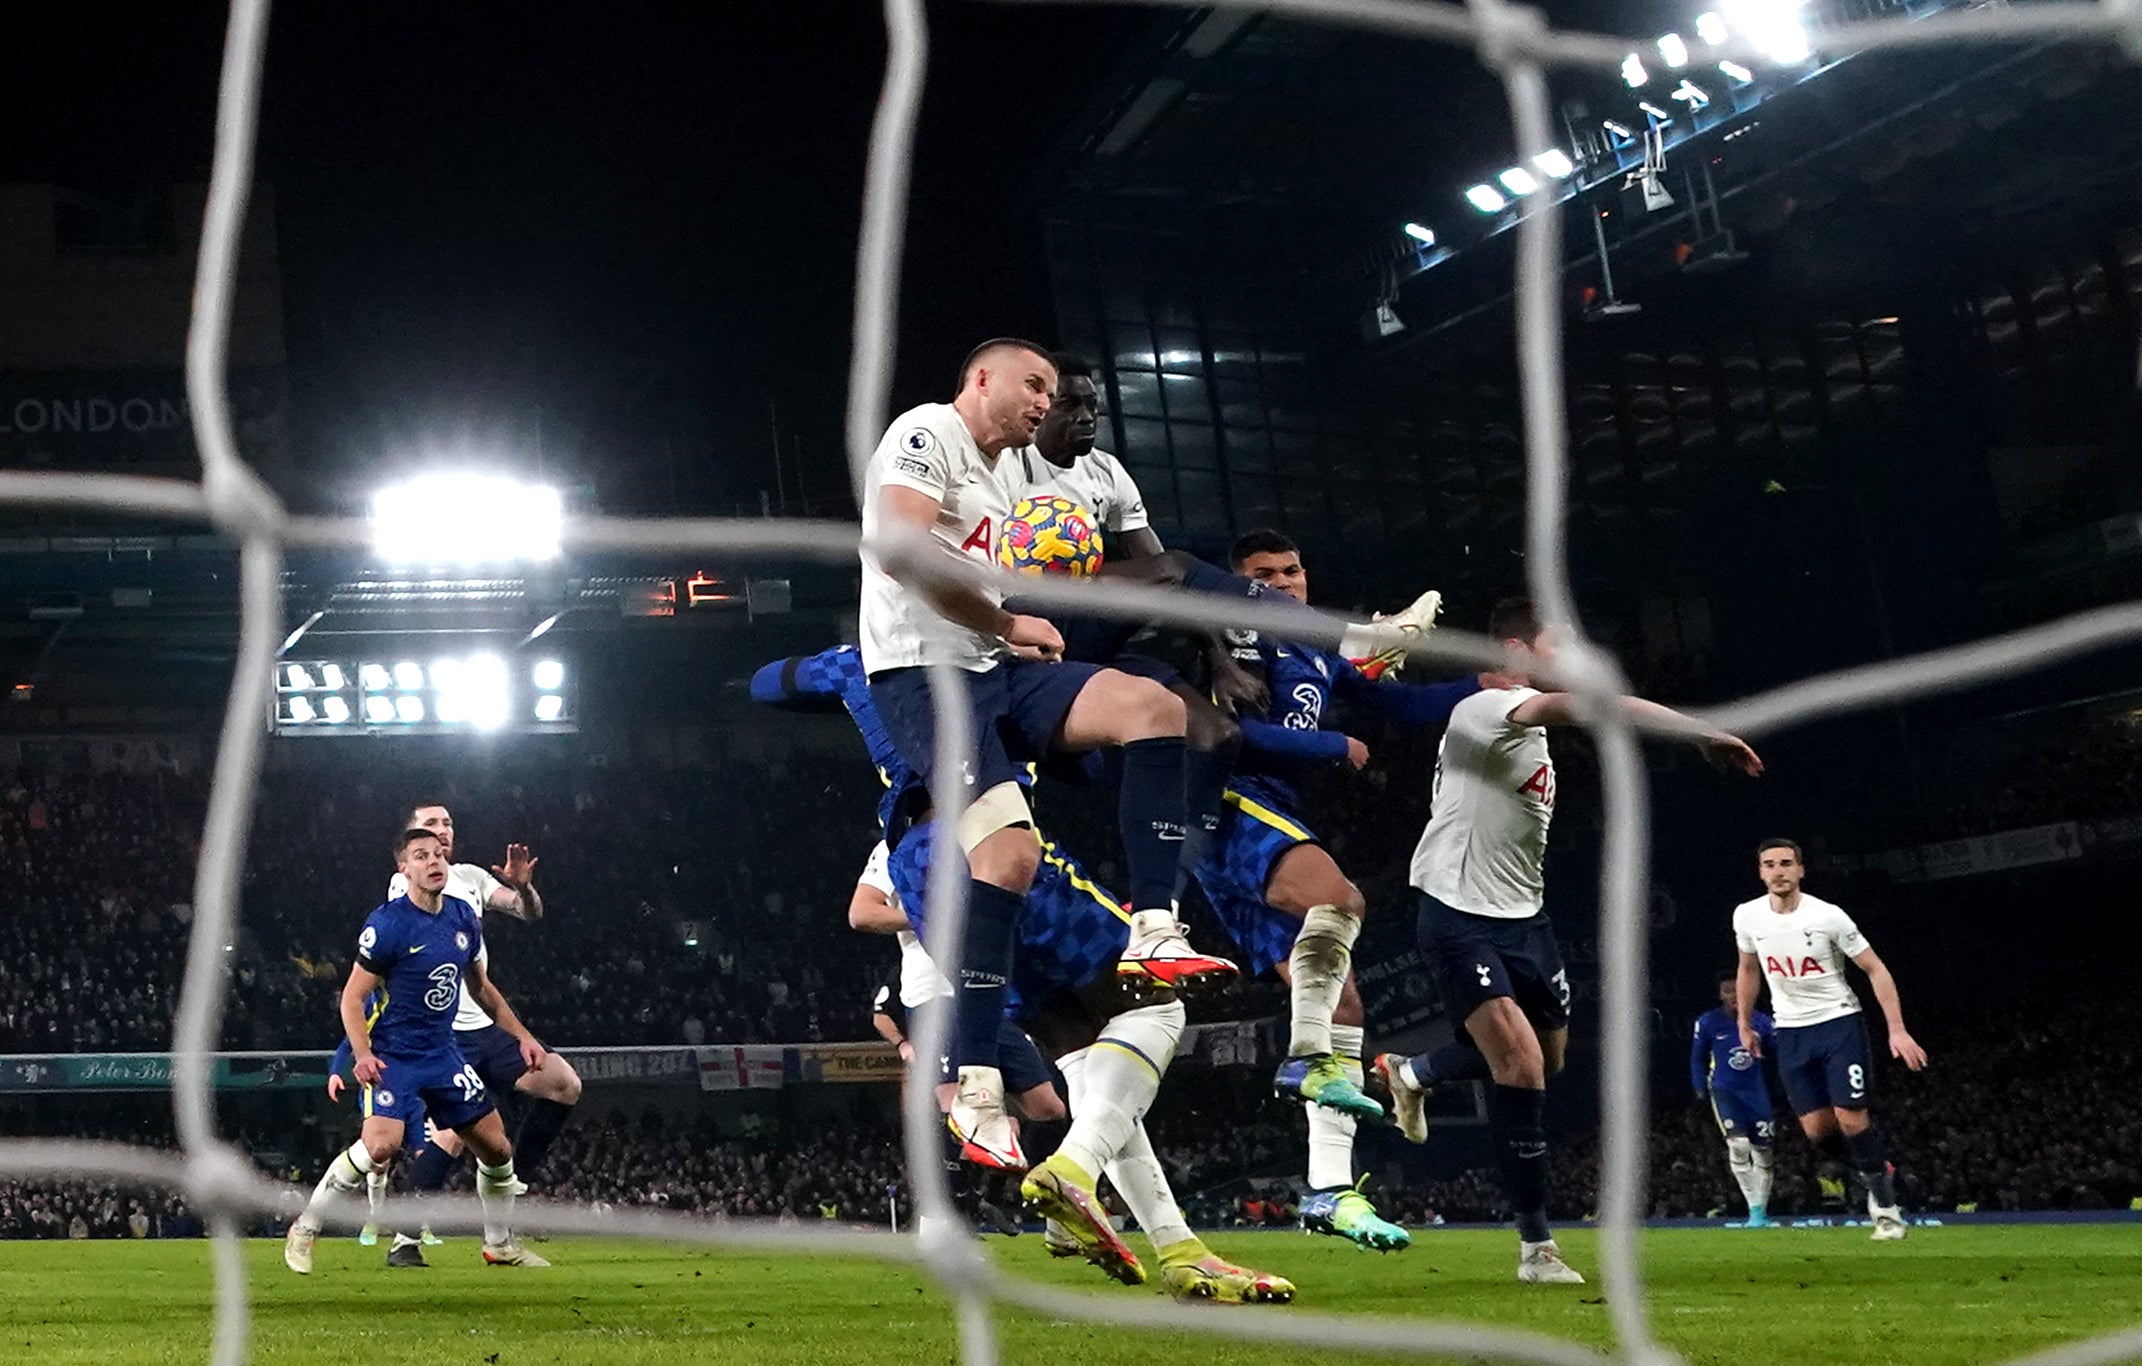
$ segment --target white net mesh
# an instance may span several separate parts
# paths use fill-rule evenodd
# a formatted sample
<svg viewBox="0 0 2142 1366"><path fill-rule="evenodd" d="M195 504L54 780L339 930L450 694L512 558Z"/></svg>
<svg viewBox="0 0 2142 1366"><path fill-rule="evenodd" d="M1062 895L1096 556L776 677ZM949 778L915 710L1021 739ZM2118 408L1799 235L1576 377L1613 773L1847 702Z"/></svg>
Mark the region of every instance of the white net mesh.
<svg viewBox="0 0 2142 1366"><path fill-rule="evenodd" d="M203 470L200 484L122 476L0 471L0 501L209 523L241 544L240 642L202 840L190 948L172 1048L179 1155L67 1140L0 1140L0 1173L21 1177L102 1176L176 1188L205 1216L214 1244L215 1363L239 1363L247 1356L249 1321L240 1227L245 1216L289 1211L293 1192L261 1177L216 1135L210 1071L228 992L223 946L231 940L266 731L262 724L282 622L281 567L285 547L359 548L370 538L364 522L292 516L239 457L228 414L225 362L268 19L268 0L233 3L220 85L213 167L187 349L187 389ZM1647 798L1634 721L1614 702L1625 691L1614 661L1583 638L1565 566L1566 442L1561 344L1559 203L1552 194L1523 200L1515 295L1527 465L1526 542L1530 593L1546 615L1573 628L1554 681L1585 698L1599 753L1605 809L1601 912L1603 1058L1600 1259L1618 1361L1674 1361L1651 1334L1638 1234L1644 1198ZM963 1231L935 1156L938 1128L932 1088L911 1078L903 1106L909 1159L929 1236L712 1223L648 1211L524 1207L522 1224L546 1230L921 1262L955 1300L966 1361L997 1359L991 1307L1006 1305L1063 1319L1385 1355L1451 1355L1542 1363L1599 1362L1600 1352L1546 1335L1476 1324L1318 1315L1210 1315L1168 1305L1058 1291L1003 1275ZM846 436L857 479L886 423L912 146L929 57L923 0L884 0L890 50L866 174ZM2010 675L2142 634L2142 604L2098 610L1983 642L1816 677L1710 711L1704 721L1745 734ZM1620 37L1551 30L1537 10L1493 0L1278 0L1258 8L1468 46L1504 81L1519 146L1551 147L1548 65L1616 69L1635 44ZM1825 51L2061 39L2117 42L2142 60L2142 0L2002 6L1870 20L1820 32ZM759 519L632 519L586 516L567 520L567 551L708 551L847 561L859 547L854 525ZM1023 596L1122 618L1282 630L1289 637L1336 648L1345 621L1153 590L1019 580ZM964 883L934 876L929 891L930 951L956 976ZM2087 1366L2142 1356L2142 1327L2033 1354L2027 1366ZM935 672L941 774L970 739L955 670ZM1441 630L1405 643L1419 656L1477 667L1500 659L1485 638ZM889 569L911 579L949 572L915 545L895 540L876 547ZM940 1052L945 1021L932 1015L916 1043L921 1057ZM428 1215L478 1223L477 1205L466 1199ZM940 815L957 819L957 788L935 793ZM1734 42L1718 55L1758 59L1754 46Z"/></svg>

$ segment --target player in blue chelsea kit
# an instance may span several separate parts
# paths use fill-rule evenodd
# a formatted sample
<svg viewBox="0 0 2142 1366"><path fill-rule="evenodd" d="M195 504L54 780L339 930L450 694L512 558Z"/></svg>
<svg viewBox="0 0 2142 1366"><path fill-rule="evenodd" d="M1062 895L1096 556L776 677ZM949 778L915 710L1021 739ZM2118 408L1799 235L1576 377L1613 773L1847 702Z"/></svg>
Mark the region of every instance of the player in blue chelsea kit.
<svg viewBox="0 0 2142 1366"><path fill-rule="evenodd" d="M452 1025L464 976L479 1004L518 1042L529 1069L543 1067L546 1053L491 982L479 957L483 934L474 907L443 892L449 870L443 844L432 831L411 828L395 839L396 863L410 890L372 911L359 935L357 958L341 994L340 1014L352 1053L365 1118L359 1141L334 1159L286 1237L285 1261L292 1271L308 1274L320 1224L337 1202L360 1191L369 1172L389 1164L402 1147L408 1122L427 1111L438 1127L455 1131L478 1157L477 1193L484 1211L484 1262L496 1265L546 1265L513 1236L510 1225L513 1200L524 1188L515 1177L510 1143L485 1083L456 1047ZM384 1005L369 1019L365 1002L376 993Z"/></svg>
<svg viewBox="0 0 2142 1366"><path fill-rule="evenodd" d="M1762 1059L1744 1046L1738 1030L1738 967L1721 972L1718 979L1720 1005L1701 1014L1695 1022L1690 1058L1691 1085L1698 1103L1707 1102L1726 1144L1729 1166L1748 1206L1747 1228L1770 1227L1767 1209L1773 1174L1774 1109ZM1775 1027L1767 1012L1751 1011L1751 1023L1766 1052L1774 1049Z"/></svg>
<svg viewBox="0 0 2142 1366"><path fill-rule="evenodd" d="M1318 767L1367 764L1367 746L1331 727L1330 704L1335 697L1411 726L1440 725L1458 702L1480 690L1475 679L1426 686L1372 681L1340 653L1247 632L1230 633L1236 658L1265 680L1271 701L1266 716L1237 715L1244 736L1218 834L1201 861L1196 876L1216 914L1247 958L1248 972L1276 971L1289 984L1292 1007L1289 1056L1274 1079L1277 1093L1308 1104L1310 1194L1301 1204L1303 1227L1385 1252L1410 1245L1405 1230L1380 1218L1353 1180L1352 1153L1356 1117L1383 1118L1382 1106L1362 1091L1363 1014L1350 974L1351 952L1365 912L1365 900L1300 815L1299 781ZM1281 533L1260 530L1240 537L1230 550L1230 567L1274 595L1308 603L1308 579L1297 546Z"/></svg>

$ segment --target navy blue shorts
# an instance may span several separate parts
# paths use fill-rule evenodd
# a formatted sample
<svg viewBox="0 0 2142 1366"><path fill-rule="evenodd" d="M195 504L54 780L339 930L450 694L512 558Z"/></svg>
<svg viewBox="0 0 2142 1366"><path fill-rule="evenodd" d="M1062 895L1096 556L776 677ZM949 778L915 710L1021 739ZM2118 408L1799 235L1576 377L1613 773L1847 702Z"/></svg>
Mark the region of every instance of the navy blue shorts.
<svg viewBox="0 0 2142 1366"><path fill-rule="evenodd" d="M1778 1072L1794 1114L1803 1115L1828 1108L1867 1109L1873 1081L1872 1057L1863 1015L1857 1012L1830 1021L1799 1027L1778 1026L1775 1037Z"/></svg>
<svg viewBox="0 0 2142 1366"><path fill-rule="evenodd" d="M1017 1025L1006 1019L999 1025L997 1061L1008 1097L1014 1097L1038 1086L1054 1085L1054 1077L1035 1044ZM910 1010L908 1032L911 1038L917 1036L921 1028L918 1017L933 1011L944 1003L942 998ZM944 1079L956 1080L956 1075Z"/></svg>
<svg viewBox="0 0 2142 1366"><path fill-rule="evenodd" d="M1044 758L1073 702L1100 666L1074 662L1050 663L1008 659L981 673L960 671L967 688L976 748L967 771L971 795L980 795L1000 784L1020 780L1029 765ZM888 735L902 759L925 784L933 774L935 722L925 667L909 667L882 671L869 679L870 693Z"/></svg>
<svg viewBox="0 0 2142 1366"><path fill-rule="evenodd" d="M1239 950L1250 975L1260 974L1287 960L1301 929L1301 921L1267 904L1266 892L1277 864L1293 847L1319 842L1313 832L1295 818L1283 796L1251 778L1237 776L1227 789L1219 828L1194 873L1216 917Z"/></svg>
<svg viewBox="0 0 2142 1366"><path fill-rule="evenodd" d="M455 1032L457 1047L490 1089L499 1097L510 1093L519 1079L528 1070L521 1056L517 1039L495 1024L478 1029Z"/></svg>
<svg viewBox="0 0 2142 1366"><path fill-rule="evenodd" d="M1074 859L1043 837L1041 863L1020 918L1006 1008L1008 1019L1031 1020L1054 993L1075 991L1110 975L1128 944L1128 915L1118 898L1096 884ZM918 935L926 932L925 877L935 844L936 821L914 827L891 857L888 870L905 913Z"/></svg>
<svg viewBox="0 0 2142 1366"><path fill-rule="evenodd" d="M1709 1093L1713 1112L1722 1133L1728 1138L1745 1137L1760 1145L1768 1145L1774 1138L1774 1116L1768 1093L1758 1097L1731 1089L1715 1089Z"/></svg>
<svg viewBox="0 0 2142 1366"><path fill-rule="evenodd" d="M1550 922L1543 912L1523 919L1496 918L1462 912L1427 894L1418 892L1417 936L1421 951L1435 967L1451 1023L1458 1027L1479 1006L1496 998L1512 998L1537 1029L1558 1029L1568 1026L1570 994L1566 972Z"/></svg>
<svg viewBox="0 0 2142 1366"><path fill-rule="evenodd" d="M427 1114L440 1129L457 1129L481 1119L496 1108L483 1078L456 1048L443 1052L411 1057L381 1053L378 1057L386 1065L379 1082L360 1089L360 1108L363 1116L393 1119L420 1127Z"/></svg>

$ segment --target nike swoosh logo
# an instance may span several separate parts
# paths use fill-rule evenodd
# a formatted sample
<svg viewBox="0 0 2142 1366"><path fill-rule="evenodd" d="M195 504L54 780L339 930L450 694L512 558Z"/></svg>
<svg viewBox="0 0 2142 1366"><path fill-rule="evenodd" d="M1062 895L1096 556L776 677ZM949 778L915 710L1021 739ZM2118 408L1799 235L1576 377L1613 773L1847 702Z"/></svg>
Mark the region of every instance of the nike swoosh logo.
<svg viewBox="0 0 2142 1366"><path fill-rule="evenodd" d="M1157 837L1164 842L1181 842L1186 838L1184 834L1180 833L1162 833Z"/></svg>
<svg viewBox="0 0 2142 1366"><path fill-rule="evenodd" d="M415 954L425 951L426 946L422 945L409 947L408 953Z"/></svg>

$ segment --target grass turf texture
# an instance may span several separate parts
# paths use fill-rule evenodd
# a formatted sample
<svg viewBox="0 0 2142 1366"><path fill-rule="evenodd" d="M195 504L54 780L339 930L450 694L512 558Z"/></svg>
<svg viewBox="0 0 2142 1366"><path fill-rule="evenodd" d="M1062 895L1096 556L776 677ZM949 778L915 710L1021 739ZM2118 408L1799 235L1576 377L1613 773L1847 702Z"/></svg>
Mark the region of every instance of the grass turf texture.
<svg viewBox="0 0 2142 1366"><path fill-rule="evenodd" d="M311 1278L286 1272L277 1240L250 1242L255 1363L415 1362L510 1366L544 1363L887 1363L952 1362L956 1349L948 1303L913 1272L861 1260L808 1260L671 1248L619 1240L561 1240L541 1245L552 1269L484 1268L468 1237L429 1250L430 1271L391 1271L350 1237L322 1237ZM1918 1230L1902 1245L1869 1245L1865 1230L1660 1230L1645 1234L1657 1330L1697 1366L1808 1362L1986 1363L2142 1319L2142 1229L2132 1225L1948 1227ZM0 1242L0 1359L40 1363L201 1362L209 1340L207 1244L201 1242ZM1515 1283L1515 1237L1503 1232L1425 1230L1407 1253L1380 1256L1297 1234L1240 1234L1212 1239L1222 1253L1296 1279L1302 1308L1480 1319L1607 1346L1610 1330L1598 1285L1536 1288ZM1186 1352L1186 1361L1299 1365L1299 1354L1190 1337L1163 1342L1090 1324L1056 1324L1008 1312L999 1316L1006 1361L1138 1366ZM1081 1263L1050 1262L1033 1236L989 1240L998 1259L1021 1274L1113 1299L1160 1293L1109 1286ZM1573 1265L1596 1272L1594 1236L1578 1229L1560 1235ZM1203 1313L1267 1317L1293 1308L1205 1306Z"/></svg>

